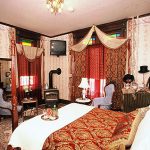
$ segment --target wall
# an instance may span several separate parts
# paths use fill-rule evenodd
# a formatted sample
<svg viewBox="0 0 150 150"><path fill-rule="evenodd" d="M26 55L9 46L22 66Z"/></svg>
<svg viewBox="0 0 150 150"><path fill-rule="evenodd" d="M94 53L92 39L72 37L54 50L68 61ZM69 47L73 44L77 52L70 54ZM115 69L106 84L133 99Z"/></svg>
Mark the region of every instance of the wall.
<svg viewBox="0 0 150 150"><path fill-rule="evenodd" d="M140 66L144 66L144 65L148 66L149 71L150 69L150 16L147 16L145 17L133 19L128 21L128 36L131 40L131 48L132 52L130 65L131 67L131 71L132 73L135 77L135 79L139 86L142 86L143 80L143 74L139 73L138 71L140 70ZM150 72L144 74L144 78L145 84L150 76Z"/></svg>
<svg viewBox="0 0 150 150"><path fill-rule="evenodd" d="M146 17L140 18L138 22L138 33L139 31L138 36L139 36L138 38L139 40L137 50L138 57L137 58L138 70L140 70L140 66L147 65L149 70L150 70L150 16L148 16ZM141 85L143 82L143 74L138 73L137 75L138 83ZM146 73L144 75L145 84L147 82L148 78L149 76L150 78L150 72Z"/></svg>
<svg viewBox="0 0 150 150"><path fill-rule="evenodd" d="M70 100L69 85L69 74L70 76L69 70L70 66L69 48L69 34L67 34L65 35L53 38L50 39L50 38L45 37L44 39L45 57L45 83L49 84L49 72L52 70L56 70L57 68L61 68L61 72L62 71L60 75L54 74L53 77L53 87L57 87L55 88L59 89L59 98L61 99ZM57 57L57 56L50 55L50 40L53 40L51 39L58 40L65 40L67 45L66 56L61 56Z"/></svg>

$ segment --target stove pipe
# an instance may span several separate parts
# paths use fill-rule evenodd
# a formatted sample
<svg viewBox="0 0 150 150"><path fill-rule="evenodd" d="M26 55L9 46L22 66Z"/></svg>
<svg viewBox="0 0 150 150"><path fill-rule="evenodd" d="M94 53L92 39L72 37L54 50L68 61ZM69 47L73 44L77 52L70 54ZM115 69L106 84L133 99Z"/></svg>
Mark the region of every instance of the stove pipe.
<svg viewBox="0 0 150 150"><path fill-rule="evenodd" d="M59 68L56 69L58 70L51 70L49 73L49 89L53 89L53 74L57 74L60 75L61 73L61 69Z"/></svg>

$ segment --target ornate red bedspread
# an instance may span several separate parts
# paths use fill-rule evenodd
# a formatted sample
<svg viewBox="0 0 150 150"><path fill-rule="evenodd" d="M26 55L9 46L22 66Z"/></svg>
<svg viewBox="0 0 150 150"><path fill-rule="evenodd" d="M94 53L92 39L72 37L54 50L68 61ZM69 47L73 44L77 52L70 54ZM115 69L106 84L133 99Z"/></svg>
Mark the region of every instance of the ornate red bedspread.
<svg viewBox="0 0 150 150"><path fill-rule="evenodd" d="M99 150L103 149L103 150L107 149L108 146L111 141L111 138L119 119L125 114L121 112L116 112L108 110L98 109L100 108L95 108L80 118L71 123L59 130L50 135L46 140L43 146L43 150Z"/></svg>

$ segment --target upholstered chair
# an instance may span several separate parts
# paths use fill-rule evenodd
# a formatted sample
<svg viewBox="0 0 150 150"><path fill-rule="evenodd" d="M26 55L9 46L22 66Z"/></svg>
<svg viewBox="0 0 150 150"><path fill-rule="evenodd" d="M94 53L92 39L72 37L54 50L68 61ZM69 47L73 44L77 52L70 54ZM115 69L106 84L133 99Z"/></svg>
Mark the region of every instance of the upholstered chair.
<svg viewBox="0 0 150 150"><path fill-rule="evenodd" d="M0 88L0 116L11 116L12 114L12 106L11 102L8 102L3 99L3 89ZM22 113L22 106L18 105L17 107L17 111L21 113Z"/></svg>
<svg viewBox="0 0 150 150"><path fill-rule="evenodd" d="M97 107L104 109L111 109L112 101L113 94L115 90L115 88L114 84L110 83L112 84L107 84L109 85L105 86L104 90L105 92L105 96L104 97L100 97L94 98L91 105Z"/></svg>

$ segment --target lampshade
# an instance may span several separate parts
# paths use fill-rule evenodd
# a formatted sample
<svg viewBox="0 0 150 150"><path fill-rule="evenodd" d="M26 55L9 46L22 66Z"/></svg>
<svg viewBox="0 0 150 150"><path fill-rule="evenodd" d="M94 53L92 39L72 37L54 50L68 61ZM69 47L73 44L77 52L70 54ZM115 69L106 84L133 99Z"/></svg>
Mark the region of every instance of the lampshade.
<svg viewBox="0 0 150 150"><path fill-rule="evenodd" d="M29 88L28 85L23 85L23 88L25 92L29 92Z"/></svg>
<svg viewBox="0 0 150 150"><path fill-rule="evenodd" d="M86 78L82 78L80 85L78 87L86 89L89 88L88 79Z"/></svg>

